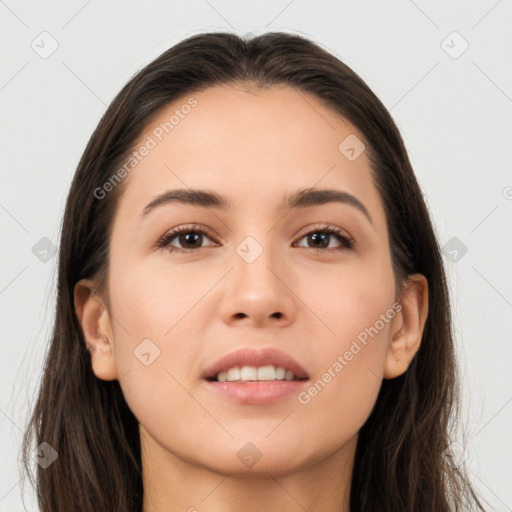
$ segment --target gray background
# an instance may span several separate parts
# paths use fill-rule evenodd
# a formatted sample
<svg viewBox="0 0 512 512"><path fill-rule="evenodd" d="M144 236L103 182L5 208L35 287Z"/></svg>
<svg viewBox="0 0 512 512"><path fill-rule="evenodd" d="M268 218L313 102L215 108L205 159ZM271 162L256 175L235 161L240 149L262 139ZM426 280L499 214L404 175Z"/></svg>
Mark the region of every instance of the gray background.
<svg viewBox="0 0 512 512"><path fill-rule="evenodd" d="M511 344L512 292L512 173L511 169L512 101L512 4L511 0L459 1L284 1L241 2L222 0L119 2L82 1L36 2L0 0L0 28L1 60L0 91L1 168L0 217L2 236L0 295L2 329L0 370L0 511L37 510L29 487L23 505L17 461L21 435L39 378L52 324L55 301L56 258L45 238L57 245L66 194L80 155L106 106L136 70L185 37L204 31L232 31L238 34L287 31L310 37L357 71L390 110L404 138L417 175L426 196L445 256L452 295L456 338L464 379L463 415L467 457L475 485L498 511L512 510L512 445L509 427L512 419Z"/></svg>

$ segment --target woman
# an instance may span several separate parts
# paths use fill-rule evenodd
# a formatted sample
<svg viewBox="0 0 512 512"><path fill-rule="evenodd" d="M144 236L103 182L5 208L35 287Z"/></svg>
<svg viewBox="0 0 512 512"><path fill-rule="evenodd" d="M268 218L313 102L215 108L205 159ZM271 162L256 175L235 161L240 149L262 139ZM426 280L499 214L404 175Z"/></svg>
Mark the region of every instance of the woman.
<svg viewBox="0 0 512 512"><path fill-rule="evenodd" d="M448 291L441 255L429 214L401 137L389 113L360 77L329 53L302 36L271 32L247 41L229 32L195 35L172 47L134 76L113 101L92 136L77 169L67 201L60 246L58 298L54 331L38 400L24 443L27 470L33 434L44 460L37 469L37 488L41 511L285 510L332 511L444 511L481 507L459 458L455 457L450 433L458 399Z"/></svg>

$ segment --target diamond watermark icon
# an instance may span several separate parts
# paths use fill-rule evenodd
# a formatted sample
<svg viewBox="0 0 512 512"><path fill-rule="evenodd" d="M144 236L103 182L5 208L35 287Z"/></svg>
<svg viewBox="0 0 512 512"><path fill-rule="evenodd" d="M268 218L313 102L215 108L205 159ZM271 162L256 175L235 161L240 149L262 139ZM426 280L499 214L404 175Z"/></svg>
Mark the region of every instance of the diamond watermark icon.
<svg viewBox="0 0 512 512"><path fill-rule="evenodd" d="M33 457L37 464L44 469L48 468L58 457L57 451L47 442L42 442L34 451Z"/></svg>
<svg viewBox="0 0 512 512"><path fill-rule="evenodd" d="M445 449L442 453L442 457L447 463L453 467L458 468L465 462L468 457L468 453L463 446L456 442L452 442L449 447Z"/></svg>
<svg viewBox="0 0 512 512"><path fill-rule="evenodd" d="M58 49L59 45L57 41L51 34L46 31L42 31L31 43L31 48L43 59L47 59Z"/></svg>
<svg viewBox="0 0 512 512"><path fill-rule="evenodd" d="M45 263L49 261L56 253L57 248L53 242L46 237L42 237L32 248L32 252L41 262Z"/></svg>
<svg viewBox="0 0 512 512"><path fill-rule="evenodd" d="M469 48L469 44L465 38L457 31L452 31L441 43L441 48L453 59L457 59Z"/></svg>
<svg viewBox="0 0 512 512"><path fill-rule="evenodd" d="M462 259L468 251L467 247L458 237L453 237L443 246L442 251L445 255L452 263L456 263Z"/></svg>
<svg viewBox="0 0 512 512"><path fill-rule="evenodd" d="M338 148L341 153L350 161L354 161L364 152L365 148L365 144L354 134L350 134L339 144Z"/></svg>
<svg viewBox="0 0 512 512"><path fill-rule="evenodd" d="M248 442L237 452L237 456L239 459L246 467L251 468L262 458L262 453L252 442Z"/></svg>
<svg viewBox="0 0 512 512"><path fill-rule="evenodd" d="M236 251L238 255L248 263L254 262L263 252L263 248L252 236L248 236L237 246Z"/></svg>
<svg viewBox="0 0 512 512"><path fill-rule="evenodd" d="M146 366L150 366L160 355L160 350L157 345L148 338L145 338L134 350L134 354L141 363Z"/></svg>

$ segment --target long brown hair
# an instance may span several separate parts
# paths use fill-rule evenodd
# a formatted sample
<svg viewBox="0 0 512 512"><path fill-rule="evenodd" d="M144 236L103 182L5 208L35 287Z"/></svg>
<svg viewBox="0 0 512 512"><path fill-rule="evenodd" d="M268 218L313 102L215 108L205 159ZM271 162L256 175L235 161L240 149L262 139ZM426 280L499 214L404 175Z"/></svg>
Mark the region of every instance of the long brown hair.
<svg viewBox="0 0 512 512"><path fill-rule="evenodd" d="M123 188L123 181L101 200L93 193L111 178L130 152L149 120L171 101L215 85L236 85L254 89L285 85L314 95L356 127L363 134L371 164L372 178L379 191L386 215L395 282L399 285L412 273L422 273L429 282L429 312L419 350L405 374L383 382L374 410L359 432L350 497L351 511L422 512L464 510L473 505L484 511L462 466L449 461L452 428L457 419L459 402L449 297L441 253L427 208L399 132L387 109L358 75L337 58L303 36L275 32L248 39L229 33L204 33L184 39L138 72L113 100L90 139L77 168L67 200L60 239L56 316L38 397L23 443L23 463L36 489L41 512L94 511L141 512L143 489L138 422L127 406L118 381L102 381L93 375L89 353L74 311L74 285L82 278L97 279L100 291L105 291L112 220ZM57 451L58 459L45 469L38 465L35 483L30 468L33 439L38 446L45 441Z"/></svg>

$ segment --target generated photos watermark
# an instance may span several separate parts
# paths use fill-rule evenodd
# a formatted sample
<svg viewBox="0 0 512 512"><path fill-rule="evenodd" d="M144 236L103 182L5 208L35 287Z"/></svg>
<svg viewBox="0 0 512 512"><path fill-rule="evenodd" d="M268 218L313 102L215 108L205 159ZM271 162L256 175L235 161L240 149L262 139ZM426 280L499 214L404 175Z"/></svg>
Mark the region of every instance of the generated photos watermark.
<svg viewBox="0 0 512 512"><path fill-rule="evenodd" d="M197 106L198 102L194 97L190 97L186 103L177 108L167 121L161 122L135 151L133 151L122 166L118 168L114 174L100 187L97 187L94 191L94 197L99 200L104 199L108 193L114 189L155 147L170 133L172 132L187 115L191 113L192 109Z"/></svg>
<svg viewBox="0 0 512 512"><path fill-rule="evenodd" d="M338 355L336 359L333 363L322 375L315 383L306 390L301 392L297 395L297 399L300 404L306 405L334 379L354 358L368 344L369 336L373 339L395 316L397 312L401 311L402 307L401 303L395 302L386 312L380 315L379 319L375 321L374 325L366 328L357 335L357 339L352 340L350 347L342 354Z"/></svg>

